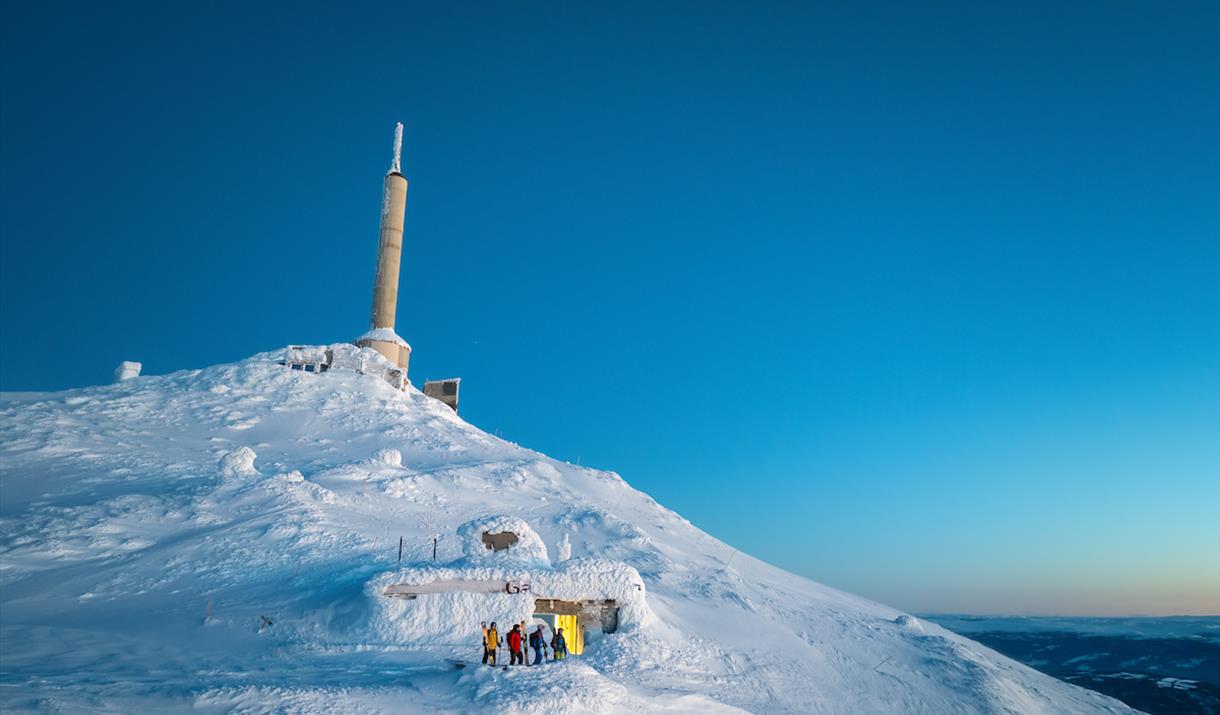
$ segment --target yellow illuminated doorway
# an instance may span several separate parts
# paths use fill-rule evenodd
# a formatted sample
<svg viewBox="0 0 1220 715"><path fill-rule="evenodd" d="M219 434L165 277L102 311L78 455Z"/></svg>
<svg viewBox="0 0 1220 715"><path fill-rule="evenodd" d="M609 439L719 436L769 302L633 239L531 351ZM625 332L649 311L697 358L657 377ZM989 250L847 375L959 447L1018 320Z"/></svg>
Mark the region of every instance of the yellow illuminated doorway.
<svg viewBox="0 0 1220 715"><path fill-rule="evenodd" d="M554 616L556 629L562 629L568 652L573 655L579 655L583 654L584 642L583 631L579 616L558 614Z"/></svg>

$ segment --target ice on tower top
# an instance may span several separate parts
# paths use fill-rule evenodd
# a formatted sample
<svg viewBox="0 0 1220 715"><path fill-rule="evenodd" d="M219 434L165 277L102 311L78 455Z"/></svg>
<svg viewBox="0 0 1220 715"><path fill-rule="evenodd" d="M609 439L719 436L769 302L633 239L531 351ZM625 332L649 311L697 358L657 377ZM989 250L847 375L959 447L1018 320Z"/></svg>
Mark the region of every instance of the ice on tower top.
<svg viewBox="0 0 1220 715"><path fill-rule="evenodd" d="M396 125L393 149L393 155L390 173L401 173L400 168L401 147L402 143L403 124L399 121Z"/></svg>

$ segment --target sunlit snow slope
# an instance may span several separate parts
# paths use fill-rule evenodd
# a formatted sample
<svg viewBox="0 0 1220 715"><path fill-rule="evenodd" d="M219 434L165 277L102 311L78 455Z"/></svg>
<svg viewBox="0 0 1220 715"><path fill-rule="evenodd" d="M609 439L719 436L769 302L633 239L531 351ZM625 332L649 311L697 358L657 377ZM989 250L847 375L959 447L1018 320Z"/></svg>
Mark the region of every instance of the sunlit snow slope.
<svg viewBox="0 0 1220 715"><path fill-rule="evenodd" d="M401 393L375 376L340 370L318 375L287 370L271 352L233 364L50 394L7 394L0 409L3 467L0 483L0 708L7 712L485 712L1025 713L1130 712L1118 701L1051 679L973 642L884 606L816 584L734 551L610 473L572 466L490 436L413 389ZM574 559L603 558L635 567L644 583L647 613L574 658L536 668L455 668L446 659L478 660L478 613L459 613L431 639L407 638L394 628L416 603L385 598L377 585L396 579L399 537L405 537L404 568L431 563L431 533L439 534L439 563L462 557L457 528L474 518L497 515L522 518L541 536L552 560L565 533Z"/></svg>

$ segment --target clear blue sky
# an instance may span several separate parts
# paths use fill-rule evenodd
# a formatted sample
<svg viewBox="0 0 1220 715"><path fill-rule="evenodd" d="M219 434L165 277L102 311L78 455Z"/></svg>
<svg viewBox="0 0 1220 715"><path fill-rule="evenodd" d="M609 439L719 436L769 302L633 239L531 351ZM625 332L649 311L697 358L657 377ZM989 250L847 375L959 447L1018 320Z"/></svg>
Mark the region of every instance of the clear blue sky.
<svg viewBox="0 0 1220 715"><path fill-rule="evenodd" d="M120 359L139 359L150 374L215 364L292 343L348 341L367 328L381 183L395 120L406 122L407 228L398 331L413 344L412 379L463 376L463 415L475 425L561 458L611 469L728 543L806 576L914 611L1078 613L1220 613L1220 10L1214 2L1060 3L355 3L22 3L5 7L2 39L0 327L3 390L45 390L108 382Z"/></svg>

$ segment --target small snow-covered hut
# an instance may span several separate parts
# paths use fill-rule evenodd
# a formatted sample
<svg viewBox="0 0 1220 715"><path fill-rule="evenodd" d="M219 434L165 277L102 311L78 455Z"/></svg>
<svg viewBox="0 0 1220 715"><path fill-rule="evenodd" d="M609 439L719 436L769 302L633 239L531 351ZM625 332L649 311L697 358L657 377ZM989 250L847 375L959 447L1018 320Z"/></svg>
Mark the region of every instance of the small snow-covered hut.
<svg viewBox="0 0 1220 715"><path fill-rule="evenodd" d="M547 637L562 628L570 654L580 655L586 647L604 635L635 626L652 617L645 602L644 584L637 570L623 563L597 559L571 559L552 565L543 539L522 519L505 516L492 516L469 521L457 530L465 554L455 561L439 566L426 565L396 570L374 578L369 584L379 603L377 625L383 637L417 643L439 640L444 643L465 642L478 637L480 623L499 622L502 634L518 623L530 631L542 624Z"/></svg>
<svg viewBox="0 0 1220 715"><path fill-rule="evenodd" d="M458 402L459 396L460 378L449 378L441 380L425 381L424 390L424 394L440 401L448 405L456 412L458 411Z"/></svg>

